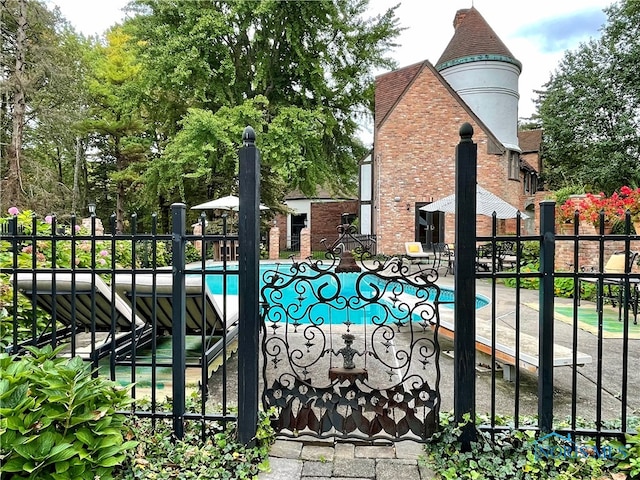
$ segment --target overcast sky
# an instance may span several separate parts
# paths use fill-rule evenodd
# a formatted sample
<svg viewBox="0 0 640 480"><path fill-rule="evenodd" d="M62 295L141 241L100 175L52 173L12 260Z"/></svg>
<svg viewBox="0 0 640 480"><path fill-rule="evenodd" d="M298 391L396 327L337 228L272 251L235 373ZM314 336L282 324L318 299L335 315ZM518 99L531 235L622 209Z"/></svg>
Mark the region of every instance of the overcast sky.
<svg viewBox="0 0 640 480"><path fill-rule="evenodd" d="M453 35L453 20L457 9L475 6L511 52L523 65L519 86L520 96L519 117L528 118L534 113L534 90L540 89L557 66L565 50L573 49L590 38L600 36L599 31L606 19L603 9L615 2L608 0L540 0L534 1L513 0L369 0L372 16L400 2L397 12L401 26L407 28L397 41L401 46L391 53L401 67L425 60L435 64ZM46 0L51 4L60 6L62 13L78 30L86 35L102 34L106 29L124 18L122 8L127 4L127 0Z"/></svg>

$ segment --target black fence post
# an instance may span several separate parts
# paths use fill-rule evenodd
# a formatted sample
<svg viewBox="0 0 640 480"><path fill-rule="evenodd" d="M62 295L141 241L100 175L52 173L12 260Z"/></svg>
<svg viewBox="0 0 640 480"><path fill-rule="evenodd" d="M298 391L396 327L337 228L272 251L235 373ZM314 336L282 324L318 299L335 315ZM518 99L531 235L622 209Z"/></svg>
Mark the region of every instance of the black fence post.
<svg viewBox="0 0 640 480"><path fill-rule="evenodd" d="M539 429L544 432L551 432L553 420L553 390L554 358L553 354L554 344L554 272L555 250L555 201L547 200L540 203L541 213L540 228L541 234L540 261L541 277L539 289L539 357L538 380L538 415Z"/></svg>
<svg viewBox="0 0 640 480"><path fill-rule="evenodd" d="M259 152L255 145L256 132L249 126L243 131L243 145L239 152L239 258L238 283L239 308L238 387L238 440L244 444L253 444L257 430L258 400L259 329L259 204L260 182L260 163Z"/></svg>
<svg viewBox="0 0 640 480"><path fill-rule="evenodd" d="M186 329L186 289L185 285L186 205L181 203L171 204L172 228L172 351L173 363L172 367L173 395L173 426L175 438L182 439L184 435L186 357L185 345ZM208 368L204 364L201 368Z"/></svg>
<svg viewBox="0 0 640 480"><path fill-rule="evenodd" d="M476 323L475 298L476 294L475 277L476 235L476 195L477 173L477 145L472 141L473 129L469 123L464 123L459 130L461 139L456 149L456 185L455 190L456 200L455 223L455 260L454 273L455 278L454 341L454 414L456 423L462 423L466 414L470 414L471 420L464 428L460 440L467 449L471 441L475 440L475 329Z"/></svg>

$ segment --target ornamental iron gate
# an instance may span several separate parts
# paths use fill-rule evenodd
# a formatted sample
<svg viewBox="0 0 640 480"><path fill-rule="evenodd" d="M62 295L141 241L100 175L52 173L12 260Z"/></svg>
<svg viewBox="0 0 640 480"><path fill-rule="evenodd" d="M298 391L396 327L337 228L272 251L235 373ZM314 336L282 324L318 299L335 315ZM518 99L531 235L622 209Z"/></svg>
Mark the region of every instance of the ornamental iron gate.
<svg viewBox="0 0 640 480"><path fill-rule="evenodd" d="M369 245L354 239L355 228L346 224L338 227L339 238L327 249L326 260L298 262L276 265L263 272L262 303L263 404L265 408L276 407L275 429L283 436L306 434L322 438L331 437L364 439L425 440L436 430L440 403L440 376L438 339L440 290L436 283L438 271L428 268L411 274L410 265L397 258L383 262L371 259ZM354 251L345 251L347 241L358 244Z"/></svg>

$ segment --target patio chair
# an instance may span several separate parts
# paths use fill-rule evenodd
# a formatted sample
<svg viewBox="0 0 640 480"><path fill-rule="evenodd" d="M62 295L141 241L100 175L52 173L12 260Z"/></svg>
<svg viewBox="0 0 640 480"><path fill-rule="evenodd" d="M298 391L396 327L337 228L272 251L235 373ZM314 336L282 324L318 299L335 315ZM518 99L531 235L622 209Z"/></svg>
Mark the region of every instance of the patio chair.
<svg viewBox="0 0 640 480"><path fill-rule="evenodd" d="M112 290L99 275L85 272L67 272L56 273L46 272L19 273L12 279L19 291L51 316L49 323L37 338L25 343L40 346L49 343L53 340L53 325L55 321L62 328L56 328L55 335L56 342L84 332L106 332L106 335L99 335L89 341L86 337L82 342L74 341L71 354L86 357L95 354L100 358L108 354L115 345L117 352L127 351L135 341L139 346L145 344L149 339L149 333L145 329L145 322L133 313L127 302ZM115 338L110 335L112 331L116 332Z"/></svg>
<svg viewBox="0 0 640 480"><path fill-rule="evenodd" d="M494 271L498 272L502 271L506 268L514 268L518 259L513 242L500 242L495 244L489 243L476 246L476 271L481 271L485 272Z"/></svg>
<svg viewBox="0 0 640 480"><path fill-rule="evenodd" d="M500 263L500 270L515 268L518 263L519 259L517 246L515 242L507 241L503 241L499 246L501 252L499 257Z"/></svg>
<svg viewBox="0 0 640 480"><path fill-rule="evenodd" d="M434 258L434 267L437 271L442 267L444 267L444 277L449 273L453 273L453 266L454 264L453 253L450 247L447 243L434 243L433 248L435 257Z"/></svg>
<svg viewBox="0 0 640 480"><path fill-rule="evenodd" d="M497 258L494 259L493 251L490 244L488 245L478 245L476 248L476 254L475 263L476 271L489 272L493 267L495 261L497 267Z"/></svg>
<svg viewBox="0 0 640 480"><path fill-rule="evenodd" d="M420 242L405 242L405 247L406 255L409 259L411 263L420 263L424 262L429 263L435 259L435 254L431 252L426 252L424 251Z"/></svg>
<svg viewBox="0 0 640 480"><path fill-rule="evenodd" d="M602 302L608 300L615 309L616 303L619 311L619 320L622 320L622 308L624 301L626 278L619 276L606 278L606 275L602 279L596 278L579 278L579 284L580 292L582 282L592 283L596 284L602 280ZM623 251L618 251L611 254L603 269L604 274L622 274L633 271L632 270L640 252L631 251L627 252ZM638 278L629 278L630 290L630 298L627 298L627 305L631 307L634 315L634 324L637 324L638 304L640 295ZM614 291L611 287L617 287Z"/></svg>
<svg viewBox="0 0 640 480"><path fill-rule="evenodd" d="M203 284L201 274L185 276L186 298L186 314L185 323L187 335L201 335L207 340L203 350L205 357L205 364L209 365L222 351L225 344L229 345L238 336L238 297L231 295L224 296L210 294ZM126 299L133 310L150 325L155 324L157 332L173 333L173 278L171 272L156 272L136 274L117 274L114 278L114 289Z"/></svg>

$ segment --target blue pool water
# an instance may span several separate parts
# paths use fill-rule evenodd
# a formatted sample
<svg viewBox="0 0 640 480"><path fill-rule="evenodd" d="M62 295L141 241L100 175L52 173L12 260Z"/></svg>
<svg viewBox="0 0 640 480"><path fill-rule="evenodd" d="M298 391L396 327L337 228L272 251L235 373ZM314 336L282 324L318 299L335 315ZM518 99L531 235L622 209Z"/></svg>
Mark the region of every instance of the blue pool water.
<svg viewBox="0 0 640 480"><path fill-rule="evenodd" d="M301 323L326 323L339 324L343 323L360 324L371 322L379 324L393 322L399 320L405 321L410 315L415 322L423 319L410 307L417 299L423 304L432 304L437 289L420 289L416 292L415 287L396 281L385 281L374 275L364 275L360 273L338 273L339 282L333 275L324 274L318 276L316 272L309 271L297 276L295 282L288 284L292 273L287 265L279 265L277 274L279 279L275 284L282 288L265 288L263 292L270 307L266 319L275 321L284 318ZM238 275L223 275L206 275L207 287L212 294L222 294L226 290L228 295L238 295ZM260 289L264 287L266 282L272 282L276 265L263 265L260 269ZM454 291L444 287L440 287L440 302L444 308L453 308ZM476 300L476 308L480 308L488 304L488 299L478 296ZM208 271L222 271L219 267Z"/></svg>

